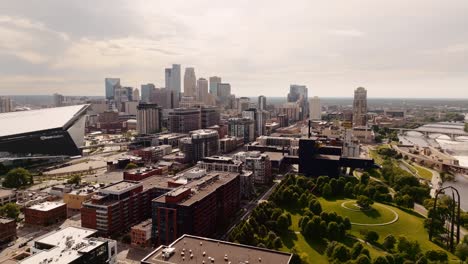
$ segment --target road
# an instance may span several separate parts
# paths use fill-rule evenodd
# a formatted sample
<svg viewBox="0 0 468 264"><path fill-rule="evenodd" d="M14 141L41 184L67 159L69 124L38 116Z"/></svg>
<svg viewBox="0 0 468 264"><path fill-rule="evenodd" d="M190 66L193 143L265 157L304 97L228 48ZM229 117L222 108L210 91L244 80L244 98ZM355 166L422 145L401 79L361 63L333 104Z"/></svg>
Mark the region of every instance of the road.
<svg viewBox="0 0 468 264"><path fill-rule="evenodd" d="M279 181L275 181L273 185L260 197L254 200L249 202L243 209L245 209L245 210L244 214L238 216L233 223L226 233L221 237L221 240L226 240L228 236L238 223L246 219L252 212L255 207L260 203L268 200L270 196L282 180L277 180Z"/></svg>

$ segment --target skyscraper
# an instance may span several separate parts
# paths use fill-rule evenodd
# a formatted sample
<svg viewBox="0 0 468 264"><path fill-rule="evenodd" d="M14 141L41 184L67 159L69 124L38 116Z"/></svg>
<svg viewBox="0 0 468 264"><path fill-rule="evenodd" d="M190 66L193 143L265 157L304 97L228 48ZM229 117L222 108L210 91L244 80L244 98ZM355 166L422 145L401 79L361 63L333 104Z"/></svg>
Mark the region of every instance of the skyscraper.
<svg viewBox="0 0 468 264"><path fill-rule="evenodd" d="M140 93L138 88L136 88L133 90L133 94L132 98L133 96L133 101L140 101Z"/></svg>
<svg viewBox="0 0 468 264"><path fill-rule="evenodd" d="M181 68L180 64L173 64L172 67L171 71L170 88L172 90L177 94L177 98L181 97L180 96L181 90Z"/></svg>
<svg viewBox="0 0 468 264"><path fill-rule="evenodd" d="M218 84L220 84L222 80L221 81L221 77L214 76L209 78L209 93L215 96L217 96Z"/></svg>
<svg viewBox="0 0 468 264"><path fill-rule="evenodd" d="M287 96L288 102L295 102L299 104L300 110L299 118L300 120L304 120L309 114L308 92L308 88L304 85L299 85L294 84L290 85L290 91Z"/></svg>
<svg viewBox="0 0 468 264"><path fill-rule="evenodd" d="M184 96L187 96L195 98L197 97L196 89L197 91L197 81L194 69L193 67L187 67L186 69L185 67L184 80Z"/></svg>
<svg viewBox="0 0 468 264"><path fill-rule="evenodd" d="M238 112L242 114L242 112L250 108L250 99L247 97L242 97L240 98L239 99L238 108Z"/></svg>
<svg viewBox="0 0 468 264"><path fill-rule="evenodd" d="M171 89L171 79L172 77L171 78L172 73L171 75L172 69L170 68L166 68L165 71L165 88L170 89Z"/></svg>
<svg viewBox="0 0 468 264"><path fill-rule="evenodd" d="M232 136L244 138L244 143L252 142L255 138L255 129L254 120L253 120L249 118L231 118L229 119L228 120L228 132L229 136Z"/></svg>
<svg viewBox="0 0 468 264"><path fill-rule="evenodd" d="M149 103L150 101L151 103L151 95L154 89L155 89L155 85L151 83L149 83L147 84L141 85L141 101Z"/></svg>
<svg viewBox="0 0 468 264"><path fill-rule="evenodd" d="M156 133L160 131L162 127L162 111L160 107L156 104L143 104L145 103L137 105L137 130L138 134L143 135L151 134Z"/></svg>
<svg viewBox="0 0 468 264"><path fill-rule="evenodd" d="M319 97L315 96L310 100L310 119L313 120L321 120L321 103Z"/></svg>
<svg viewBox="0 0 468 264"><path fill-rule="evenodd" d="M197 130L201 128L201 110L198 108L175 108L173 112L169 112L168 121L168 128L170 132L175 133L189 133L190 131Z"/></svg>
<svg viewBox="0 0 468 264"><path fill-rule="evenodd" d="M13 110L13 105L11 99L8 97L0 97L0 113L12 112Z"/></svg>
<svg viewBox="0 0 468 264"><path fill-rule="evenodd" d="M258 98L258 109L263 110L267 109L266 108L266 97L262 95L261 94Z"/></svg>
<svg viewBox="0 0 468 264"><path fill-rule="evenodd" d="M202 103L208 104L208 80L207 80L203 78L199 78L197 82L197 93L198 91L197 97L197 101L204 102Z"/></svg>
<svg viewBox="0 0 468 264"><path fill-rule="evenodd" d="M114 92L115 88L120 87L120 79L118 78L105 78L105 93L106 99L114 99Z"/></svg>
<svg viewBox="0 0 468 264"><path fill-rule="evenodd" d="M353 112L353 126L355 127L362 126L366 126L367 124L367 93L366 89L362 87L358 87L355 91L354 93Z"/></svg>

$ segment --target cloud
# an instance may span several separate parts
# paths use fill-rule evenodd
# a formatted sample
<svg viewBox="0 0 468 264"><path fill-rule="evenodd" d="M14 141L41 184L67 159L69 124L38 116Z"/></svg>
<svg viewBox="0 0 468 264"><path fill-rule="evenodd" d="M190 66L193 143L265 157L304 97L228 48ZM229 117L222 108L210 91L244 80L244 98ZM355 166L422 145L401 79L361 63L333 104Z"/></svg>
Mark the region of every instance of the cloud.
<svg viewBox="0 0 468 264"><path fill-rule="evenodd" d="M361 37L365 35L365 33L361 31L354 29L348 29L346 30L332 30L331 29L330 34L333 35L348 37Z"/></svg>

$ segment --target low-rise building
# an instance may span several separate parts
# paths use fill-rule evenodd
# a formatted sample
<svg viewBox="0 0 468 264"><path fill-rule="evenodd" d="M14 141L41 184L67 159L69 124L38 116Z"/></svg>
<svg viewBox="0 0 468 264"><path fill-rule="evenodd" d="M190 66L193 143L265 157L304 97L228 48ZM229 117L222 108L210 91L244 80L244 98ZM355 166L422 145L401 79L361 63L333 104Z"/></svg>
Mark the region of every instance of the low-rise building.
<svg viewBox="0 0 468 264"><path fill-rule="evenodd" d="M170 154L172 151L172 146L170 145L157 145L159 146L154 146L141 149L134 151L134 154L139 157L141 157L143 161L148 162L154 162L160 159L164 156Z"/></svg>
<svg viewBox="0 0 468 264"><path fill-rule="evenodd" d="M45 202L24 208L25 222L28 224L47 226L52 224L57 223L67 218L67 205L62 202Z"/></svg>
<svg viewBox="0 0 468 264"><path fill-rule="evenodd" d="M244 145L244 138L242 137L238 137L232 136L230 137L226 137L222 138L219 140L220 146L220 152L224 154L227 153L229 153Z"/></svg>
<svg viewBox="0 0 468 264"><path fill-rule="evenodd" d="M241 244L232 243L224 241L189 235L184 235L167 246L160 246L140 261L143 264L156 264L179 263L195 264L196 263L265 263L288 264L292 261L292 254L261 248L249 246Z"/></svg>
<svg viewBox="0 0 468 264"><path fill-rule="evenodd" d="M107 263L112 264L116 263L117 249L117 242L113 240L96 237L98 231L91 229L76 227L69 227L49 233L34 241L33 247L31 247L31 251L32 255L22 260L20 264L57 263L63 264L80 263Z"/></svg>
<svg viewBox="0 0 468 264"><path fill-rule="evenodd" d="M123 176L124 180L135 181L140 181L149 177L157 175L162 175L167 174L168 170L168 166L151 166L147 167L139 168L133 170L125 171Z"/></svg>
<svg viewBox="0 0 468 264"><path fill-rule="evenodd" d="M17 200L17 192L15 191L17 190L0 188L0 206L2 206L8 203L15 203Z"/></svg>
<svg viewBox="0 0 468 264"><path fill-rule="evenodd" d="M6 218L2 217L0 217L0 243L4 243L15 239L17 235L16 225L16 221L13 219Z"/></svg>
<svg viewBox="0 0 468 264"><path fill-rule="evenodd" d="M130 235L131 235L131 244L134 246L140 246L144 247L152 245L151 244L152 219L148 219L132 227Z"/></svg>
<svg viewBox="0 0 468 264"><path fill-rule="evenodd" d="M88 200L95 194L96 190L97 189L92 186L88 186L86 187L72 190L72 191L63 195L63 200L66 205L67 205L67 209L72 211L80 211L83 203Z"/></svg>

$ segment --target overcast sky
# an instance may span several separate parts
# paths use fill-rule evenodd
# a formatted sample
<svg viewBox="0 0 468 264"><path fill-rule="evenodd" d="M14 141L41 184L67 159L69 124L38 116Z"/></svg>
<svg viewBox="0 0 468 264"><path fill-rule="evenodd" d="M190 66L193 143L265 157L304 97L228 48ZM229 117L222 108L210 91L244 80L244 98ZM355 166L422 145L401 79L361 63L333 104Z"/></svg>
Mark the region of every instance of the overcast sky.
<svg viewBox="0 0 468 264"><path fill-rule="evenodd" d="M261 94L269 96L286 96L290 83L304 84L309 87L309 95L333 97L350 97L357 86L367 87L369 97L431 97L468 98L468 0L360 0L297 1L255 0L179 0L149 1L127 0L0 0L0 94L51 94L56 92L68 95L104 95L104 77L120 77L123 85L137 87L149 81L159 87L164 86L164 69L173 63L195 67L197 77L221 76L224 82L231 82L233 93L239 96L255 96Z"/></svg>

